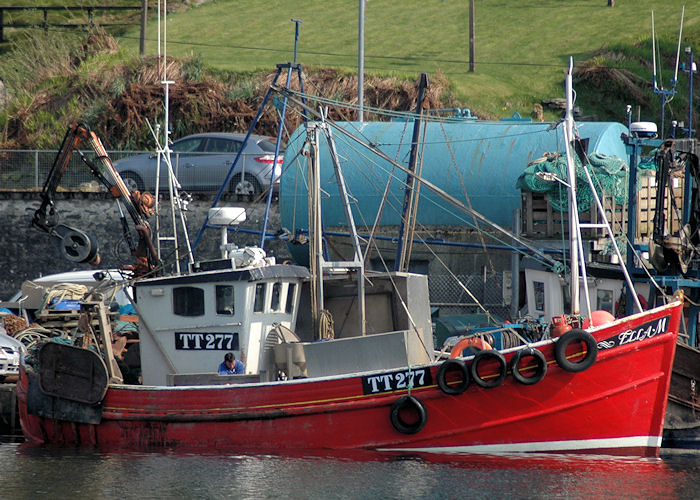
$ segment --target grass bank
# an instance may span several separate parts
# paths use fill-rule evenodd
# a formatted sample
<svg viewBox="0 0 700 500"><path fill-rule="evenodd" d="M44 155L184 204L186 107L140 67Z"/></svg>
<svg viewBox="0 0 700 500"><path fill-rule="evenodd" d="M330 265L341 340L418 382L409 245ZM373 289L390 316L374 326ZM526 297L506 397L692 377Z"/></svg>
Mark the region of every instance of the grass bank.
<svg viewBox="0 0 700 500"><path fill-rule="evenodd" d="M672 76L681 9L686 0L665 0L662 10L655 0L618 0L611 9L604 0L481 0L476 3L476 45L475 72L469 72L468 2L453 0L396 1L372 0L366 4L365 35L366 104L408 109L413 95L410 89L421 72L427 72L438 88L432 98L439 104L470 109L481 118L500 118L518 112L528 117L537 103L562 96L562 81L568 58L573 56L577 70L575 85L582 114L590 119L623 121L625 104L634 105L640 119L657 120L660 108L659 97L651 91L650 10L656 9L656 32L661 45L662 83L668 87ZM356 95L358 3L344 0L275 1L233 0L169 1L167 55L172 64L174 136L212 129L245 130L259 103L277 63L293 59L295 17L301 20L297 57L310 75L307 92L350 100ZM82 119L96 128L113 148L151 148L146 118L152 123L159 119L162 94L156 62L157 23L153 14L148 23L146 57L139 57L139 24L132 19L126 28L112 30L116 40L100 32L87 36L76 30L39 30L10 34L15 42L0 60L0 75L7 85L10 100L0 112L3 147L56 148L69 122ZM700 7L687 6L682 46L700 47ZM680 72L677 95L666 110L667 119L684 119L687 76ZM136 0L100 0L99 5L141 4ZM545 110L545 118L556 118L559 110ZM149 1L150 11L155 12L156 0ZM96 5L96 0L77 3ZM272 124L275 116L265 118Z"/></svg>

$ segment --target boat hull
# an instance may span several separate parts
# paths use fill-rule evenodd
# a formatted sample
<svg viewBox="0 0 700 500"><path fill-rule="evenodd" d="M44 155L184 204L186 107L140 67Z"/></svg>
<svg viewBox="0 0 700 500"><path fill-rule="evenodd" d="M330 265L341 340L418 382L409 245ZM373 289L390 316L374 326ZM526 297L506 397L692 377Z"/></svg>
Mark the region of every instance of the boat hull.
<svg viewBox="0 0 700 500"><path fill-rule="evenodd" d="M700 351L682 342L678 342L675 355L671 380L666 418L665 422L662 446L667 447L700 449L700 386Z"/></svg>
<svg viewBox="0 0 700 500"><path fill-rule="evenodd" d="M600 348L595 363L585 371L574 373L561 369L555 359L553 342L535 344L548 362L544 379L529 386L516 381L510 371L501 386L486 389L472 383L462 394L447 394L436 384L440 363L406 369L312 379L223 386L154 387L110 385L103 402L88 409L94 412L91 419L49 417L31 403L35 373L23 366L18 384L18 402L23 433L29 442L135 449L167 447L233 450L270 449L370 449L444 453L477 452L605 452L619 454L656 455L660 446L670 378L682 305L675 303L610 323L591 332ZM409 394L424 403L425 417L419 430L400 433L392 421L396 401L409 393L404 383L411 378L415 383ZM504 352L509 365L515 351Z"/></svg>

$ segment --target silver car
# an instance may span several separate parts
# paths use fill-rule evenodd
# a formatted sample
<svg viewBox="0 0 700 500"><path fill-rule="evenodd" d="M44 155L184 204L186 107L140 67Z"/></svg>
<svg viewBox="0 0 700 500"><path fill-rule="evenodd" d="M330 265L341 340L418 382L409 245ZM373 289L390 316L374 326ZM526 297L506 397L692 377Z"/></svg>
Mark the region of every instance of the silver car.
<svg viewBox="0 0 700 500"><path fill-rule="evenodd" d="M15 376L19 375L19 366L21 361L21 357L26 354L26 350L23 344L14 338L5 334L4 327L0 331L0 383L3 383L8 376Z"/></svg>
<svg viewBox="0 0 700 500"><path fill-rule="evenodd" d="M192 192L205 191L218 191L243 145L245 134L223 133L202 133L184 137L173 142L171 146L171 161L175 175L183 190ZM251 135L244 148L226 190L237 194L250 195L260 194L270 186L276 139L257 135ZM158 155L145 153L117 160L114 164L130 190L155 191ZM278 187L285 144L281 144L276 166L273 187ZM167 190L167 169L161 161L160 180L160 191Z"/></svg>

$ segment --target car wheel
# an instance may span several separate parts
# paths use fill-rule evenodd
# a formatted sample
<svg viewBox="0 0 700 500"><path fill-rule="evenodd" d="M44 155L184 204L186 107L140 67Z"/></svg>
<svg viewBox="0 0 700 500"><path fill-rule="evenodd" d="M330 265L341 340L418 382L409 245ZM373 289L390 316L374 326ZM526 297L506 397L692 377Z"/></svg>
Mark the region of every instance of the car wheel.
<svg viewBox="0 0 700 500"><path fill-rule="evenodd" d="M233 176L230 186L230 191L239 195L258 195L262 193L262 188L258 180L252 174L246 174L242 182L240 173Z"/></svg>
<svg viewBox="0 0 700 500"><path fill-rule="evenodd" d="M139 191L144 191L144 183L139 175L133 172L125 172L120 174L125 184L130 192Z"/></svg>

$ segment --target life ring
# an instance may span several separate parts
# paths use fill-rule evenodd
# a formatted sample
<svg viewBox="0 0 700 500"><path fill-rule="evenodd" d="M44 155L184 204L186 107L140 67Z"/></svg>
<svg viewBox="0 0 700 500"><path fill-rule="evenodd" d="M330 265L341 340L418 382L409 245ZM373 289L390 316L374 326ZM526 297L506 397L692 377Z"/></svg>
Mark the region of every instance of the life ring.
<svg viewBox="0 0 700 500"><path fill-rule="evenodd" d="M514 378L519 382L525 385L532 385L542 380L546 374L547 366L546 358L544 356L540 351L531 347L527 347L516 352L511 361L511 370ZM527 377L522 374L520 370L519 364L523 357L532 357L537 364L534 375Z"/></svg>
<svg viewBox="0 0 700 500"><path fill-rule="evenodd" d="M504 356L499 351L493 350L482 350L475 355L471 363L470 368L471 377L477 385L483 388L494 388L500 385L505 379L507 372L507 363ZM499 364L497 377L489 377L491 380L486 380L479 374L478 369L479 363L487 359L494 360Z"/></svg>
<svg viewBox="0 0 700 500"><path fill-rule="evenodd" d="M448 359L439 367L437 374L437 383L439 387L445 394L454 395L458 395L464 392L467 388L470 382L469 371L466 365L462 360L456 359ZM461 374L461 382L457 384L449 385L446 380L446 375L449 371L459 371Z"/></svg>
<svg viewBox="0 0 700 500"><path fill-rule="evenodd" d="M469 337L461 340L455 344L452 348L450 352L450 360L458 357L462 357L462 352L469 347L475 347L481 350L491 350L492 348L483 338L479 337Z"/></svg>
<svg viewBox="0 0 700 500"><path fill-rule="evenodd" d="M419 432L425 425L427 421L427 411L424 404L417 398L413 396L408 395L398 398L392 405L390 415L391 422L396 430L404 434L413 434ZM417 413L418 419L414 422L406 422L401 416L401 412L405 410L413 410Z"/></svg>
<svg viewBox="0 0 700 500"><path fill-rule="evenodd" d="M565 333L556 341L555 348L555 358L559 366L566 371L577 373L585 370L591 367L594 363L597 357L598 350L596 340L589 332L579 329L574 329ZM586 347L586 353L582 360L575 362L567 358L566 352L567 348L573 342L584 343Z"/></svg>

